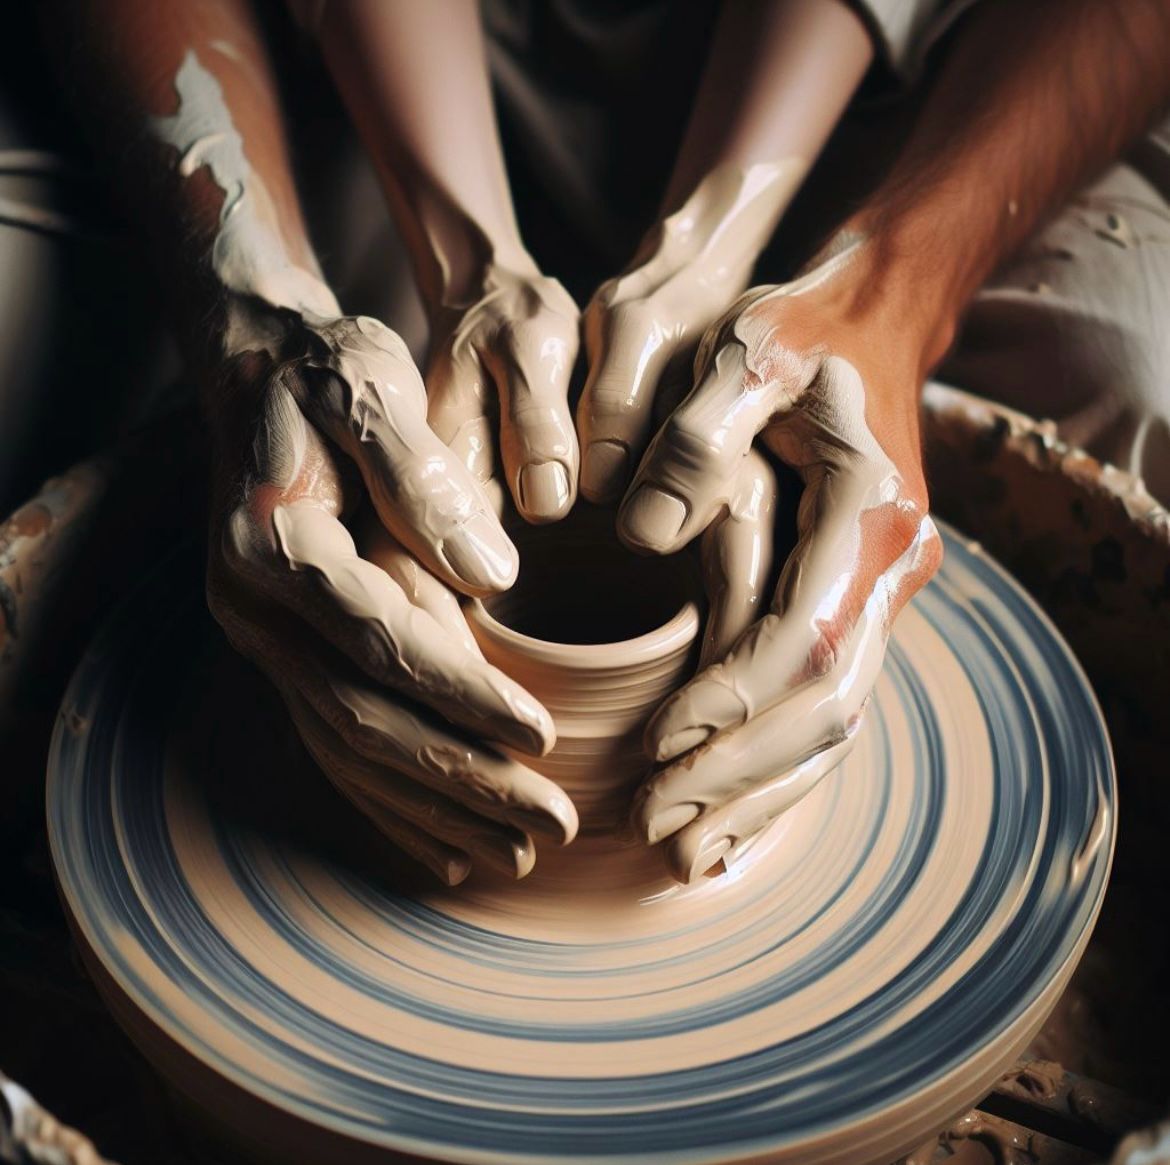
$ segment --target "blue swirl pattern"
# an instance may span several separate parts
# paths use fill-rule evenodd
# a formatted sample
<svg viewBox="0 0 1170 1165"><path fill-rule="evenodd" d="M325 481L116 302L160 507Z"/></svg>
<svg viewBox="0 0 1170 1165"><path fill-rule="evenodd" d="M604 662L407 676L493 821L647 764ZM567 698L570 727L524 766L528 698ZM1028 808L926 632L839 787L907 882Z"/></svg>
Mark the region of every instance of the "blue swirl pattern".
<svg viewBox="0 0 1170 1165"><path fill-rule="evenodd" d="M255 824L208 810L200 783L176 760L175 725L191 730L186 701L222 647L205 614L189 556L179 555L105 631L72 679L53 740L48 797L50 835L61 888L81 940L123 1003L234 1087L348 1140L440 1160L479 1162L865 1161L886 1159L972 1100L1042 1018L1083 947L1105 890L1116 817L1111 755L1099 711L1080 669L1036 605L985 555L947 530L944 568L901 620L856 754L774 828L749 861L691 894L648 881L615 898L613 924L576 939L538 924L547 905L516 887L473 886L466 894L414 891ZM188 685L170 683L175 658L193 661ZM882 1121L923 1097L922 1117ZM515 904L528 901L536 921L523 924Z"/></svg>

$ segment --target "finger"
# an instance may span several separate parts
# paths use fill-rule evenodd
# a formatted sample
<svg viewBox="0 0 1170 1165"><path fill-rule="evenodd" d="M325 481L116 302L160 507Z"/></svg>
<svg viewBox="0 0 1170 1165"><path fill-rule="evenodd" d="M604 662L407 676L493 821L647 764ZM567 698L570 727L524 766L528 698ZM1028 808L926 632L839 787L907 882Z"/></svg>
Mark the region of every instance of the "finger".
<svg viewBox="0 0 1170 1165"><path fill-rule="evenodd" d="M766 602L765 592L772 561L777 486L775 473L760 452L752 451L743 461L726 509L702 535L701 554L708 611L699 665L701 669L725 656L751 623L758 619Z"/></svg>
<svg viewBox="0 0 1170 1165"><path fill-rule="evenodd" d="M849 663L848 640L863 611L869 613L869 625L885 634L903 605L932 575L941 557L941 543L932 521L917 508L897 501L881 502L881 485L868 469L824 471L807 484L798 512L798 542L783 570L771 612L748 629L723 662L708 669L666 701L647 728L647 747L657 760L666 760L750 719L804 685L817 683Z"/></svg>
<svg viewBox="0 0 1170 1165"><path fill-rule="evenodd" d="M500 446L506 477L519 513L529 522L549 522L563 517L575 502L579 464L578 444L568 406L569 381L578 347L575 322L555 312L540 311L532 318L512 322L502 329L481 355L496 384L500 400Z"/></svg>
<svg viewBox="0 0 1170 1165"><path fill-rule="evenodd" d="M383 804L365 797L355 791L340 789L344 796L396 847L431 870L439 880L451 888L463 882L471 872L472 862L470 855L423 833L412 823L400 818Z"/></svg>
<svg viewBox="0 0 1170 1165"><path fill-rule="evenodd" d="M683 337L655 317L653 310L639 301L607 305L601 292L585 313L585 333L589 364L587 379L576 414L582 445L581 489L590 501L601 503L617 500L624 491L650 435L655 393L660 378L681 345Z"/></svg>
<svg viewBox="0 0 1170 1165"><path fill-rule="evenodd" d="M535 866L535 848L531 838L516 829L504 834L494 834L486 830L477 835L459 838L460 845L426 832L427 822L398 814L380 797L368 795L358 787L343 787L341 781L333 780L339 791L356 805L385 832L384 820L388 819L414 838L417 844L438 850L444 862L449 864L452 857L460 859L456 868L460 872L457 881L447 883L452 886L464 880L471 868L477 865L516 880L526 877Z"/></svg>
<svg viewBox="0 0 1170 1165"><path fill-rule="evenodd" d="M496 439L493 418L497 410L479 354L469 336L457 332L432 355L426 378L427 416L429 425L479 482L486 483L494 478L496 469L495 456Z"/></svg>
<svg viewBox="0 0 1170 1165"><path fill-rule="evenodd" d="M738 472L758 432L790 407L800 383L793 378L811 376L807 369L781 369L764 377L748 363L748 347L736 338L719 346L712 345L695 387L657 433L641 463L619 511L618 532L634 548L665 554L679 549L709 525L731 497Z"/></svg>
<svg viewBox="0 0 1170 1165"><path fill-rule="evenodd" d="M315 760L332 782L348 797L365 806L392 814L395 820L408 824L415 832L428 835L477 862L513 878L522 878L534 868L535 850L531 838L522 831L470 812L460 805L354 753L300 696L286 692L286 701L299 734Z"/></svg>
<svg viewBox="0 0 1170 1165"><path fill-rule="evenodd" d="M520 686L449 636L429 613L412 603L384 571L359 557L351 535L341 522L314 503L306 500L274 507L271 523L273 541L256 537L252 515L244 505L232 514L225 528L224 548L228 563L262 593L286 605L374 679L429 705L448 719L480 736L506 743L535 756L547 752L556 737L550 714Z"/></svg>
<svg viewBox="0 0 1170 1165"><path fill-rule="evenodd" d="M390 535L372 511L367 511L358 521L353 533L360 557L380 568L397 584L410 602L430 614L450 637L472 654L482 658L482 651L471 632L456 595L421 565L418 560Z"/></svg>
<svg viewBox="0 0 1170 1165"><path fill-rule="evenodd" d="M741 726L721 734L671 762L648 781L639 792L633 818L651 844L689 824L706 809L721 806L805 762L814 755L851 735L881 670L886 645L882 626L864 616L851 637L847 662L820 683L806 686L778 705L755 716Z"/></svg>
<svg viewBox="0 0 1170 1165"><path fill-rule="evenodd" d="M810 792L821 780L844 760L856 743L855 727L847 736L837 743L817 753L792 769L762 784L724 806L708 810L668 840L665 848L668 864L676 879L684 883L691 883L709 871L742 842L756 835Z"/></svg>
<svg viewBox="0 0 1170 1165"><path fill-rule="evenodd" d="M478 482L463 463L426 423L426 390L402 340L375 320L360 317L336 321L321 330L322 350L303 365L308 388L297 385L298 372L285 373L290 391L300 392L311 418L356 462L379 516L390 532L443 580L467 593L484 594L505 589L515 581L519 558Z"/></svg>
<svg viewBox="0 0 1170 1165"><path fill-rule="evenodd" d="M291 685L359 755L390 768L482 815L565 845L576 835L578 820L574 805L559 786L526 766L483 745L465 739L420 708L382 691L328 646L317 641L290 617L262 609L236 594L226 597L220 592L214 601L213 611L232 644L269 676L279 689Z"/></svg>

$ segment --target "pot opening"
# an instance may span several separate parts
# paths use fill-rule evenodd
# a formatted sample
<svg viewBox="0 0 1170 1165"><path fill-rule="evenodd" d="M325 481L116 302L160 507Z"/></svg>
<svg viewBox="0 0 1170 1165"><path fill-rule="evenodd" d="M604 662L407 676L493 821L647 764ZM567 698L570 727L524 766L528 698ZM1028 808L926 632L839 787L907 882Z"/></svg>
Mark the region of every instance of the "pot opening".
<svg viewBox="0 0 1170 1165"><path fill-rule="evenodd" d="M686 551L666 557L637 555L619 541L614 531L615 510L578 504L566 519L552 525L534 526L517 521L508 530L520 553L518 580L508 592L482 600L493 619L519 633L549 643L604 644L632 640L666 625L699 592L696 556Z"/></svg>

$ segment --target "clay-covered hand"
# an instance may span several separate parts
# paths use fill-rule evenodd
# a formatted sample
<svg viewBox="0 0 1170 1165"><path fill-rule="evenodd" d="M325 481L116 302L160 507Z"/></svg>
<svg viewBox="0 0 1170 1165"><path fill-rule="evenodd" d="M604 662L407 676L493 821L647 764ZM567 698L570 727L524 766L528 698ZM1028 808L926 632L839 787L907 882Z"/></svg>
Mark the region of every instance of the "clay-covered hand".
<svg viewBox="0 0 1170 1165"><path fill-rule="evenodd" d="M656 410L673 393L675 400L688 385L698 341L748 284L755 261L804 168L799 163L791 162L715 168L679 209L649 230L627 272L602 284L583 313L589 371L576 417L582 444L582 493L594 502L616 501L626 488L653 432Z"/></svg>
<svg viewBox="0 0 1170 1165"><path fill-rule="evenodd" d="M550 522L565 516L576 499L579 462L578 445L568 406L569 380L578 350L578 308L562 286L525 261L511 268L490 264L474 294L457 303L445 303L432 313L432 352L426 380L431 425L477 480L486 485L497 480L496 415L502 475L521 515L531 522Z"/></svg>
<svg viewBox="0 0 1170 1165"><path fill-rule="evenodd" d="M798 510L798 540L780 574L770 610L741 633L721 659L722 643L710 643L714 661L664 703L647 729L647 750L661 766L639 793L634 821L651 843L667 838L670 866L684 882L699 876L800 799L848 754L880 670L891 624L908 599L930 579L941 559L941 542L929 515L918 438L918 395L930 357L916 339L912 308L879 292L878 263L865 242L847 240L835 253L792 284L751 289L705 336L696 361L696 386L655 436L619 512L619 533L642 551L671 552L742 507L745 477L758 480L756 438L805 483ZM716 639L732 634L743 607L726 614Z"/></svg>
<svg viewBox="0 0 1170 1165"><path fill-rule="evenodd" d="M255 345L226 364L212 399L217 465L208 579L210 607L235 646L259 665L282 691L304 740L329 777L397 843L451 884L463 879L474 861L521 876L533 866L533 833L566 842L576 833L576 811L555 784L483 742L491 739L536 756L550 748L555 734L548 712L521 687L482 660L451 588L476 595L509 587L517 572L517 557L478 481L427 426L423 383L401 339L373 318L322 318L274 311L265 325L249 320L250 334L270 336L267 352ZM344 520L358 502L365 510L360 549Z"/></svg>

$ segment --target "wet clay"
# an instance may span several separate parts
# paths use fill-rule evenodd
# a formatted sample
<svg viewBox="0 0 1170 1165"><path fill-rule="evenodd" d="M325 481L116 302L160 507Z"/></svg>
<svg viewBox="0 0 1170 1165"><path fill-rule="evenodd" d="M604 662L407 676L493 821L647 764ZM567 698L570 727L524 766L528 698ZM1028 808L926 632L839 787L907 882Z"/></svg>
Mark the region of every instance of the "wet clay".
<svg viewBox="0 0 1170 1165"><path fill-rule="evenodd" d="M685 545L731 509L758 438L803 478L796 546L788 556L769 607L710 667L664 704L647 731L649 748L666 767L647 788L637 815L649 841L676 834L669 847L678 876L690 881L767 826L848 754L878 674L895 616L938 565L942 545L915 483L908 482L872 428L876 416L860 373L851 360L813 345L805 351L784 322L800 316L801 299L835 284L865 244L850 237L803 277L789 284L749 291L726 315L698 356L699 383L657 434L620 509L619 528L627 543L652 552L671 552Z"/></svg>
<svg viewBox="0 0 1170 1165"><path fill-rule="evenodd" d="M701 585L697 560L688 553L653 560L633 555L615 536L613 510L584 506L555 527L514 529L522 563L519 577L512 590L471 605L467 618L486 659L531 692L552 715L557 743L546 756L521 758L565 789L577 809L583 832L624 832L635 787L648 775L650 764L643 747L643 730L654 709L693 671L700 620Z"/></svg>
<svg viewBox="0 0 1170 1165"><path fill-rule="evenodd" d="M293 261L279 229L276 212L266 186L246 158L243 139L233 123L217 78L202 64L194 51L189 49L174 80L179 106L174 114L151 119L152 133L178 153L177 171L186 179L205 166L224 194L217 234L211 252L212 267L225 288L272 306L326 317L341 314L335 298L319 277ZM237 319L224 342L228 354L254 347L259 337Z"/></svg>
<svg viewBox="0 0 1170 1165"><path fill-rule="evenodd" d="M576 498L578 472L577 439L568 407L568 384L578 347L578 307L558 281L542 274L522 242L513 209L494 113L479 9L467 0L443 5L402 5L361 0L333 7L308 22L374 164L408 250L430 323L430 359L426 375L431 425L479 481L506 484L520 512L530 521L545 522L562 518Z"/></svg>
<svg viewBox="0 0 1170 1165"><path fill-rule="evenodd" d="M1085 942L1103 890L1112 832L1088 853L1097 796L1113 799L1103 741L1084 682L1039 615L975 553L951 539L943 571L901 618L867 724L849 758L724 874L678 886L653 847L606 832L542 852L523 882L480 863L455 891L423 882L315 772L264 683L209 633L199 591L166 579L136 604L78 676L56 735L49 794L50 835L65 899L110 994L158 1065L295 1160L285 1115L333 1138L330 1162L364 1146L448 1161L593 1158L661 1161L696 1150L723 1162L886 1165L984 1095L1022 1050L1059 995ZM1049 764L1031 763L1041 732Z"/></svg>
<svg viewBox="0 0 1170 1165"><path fill-rule="evenodd" d="M203 173L224 193L208 258L222 293L224 378L240 375L257 405L250 449L229 451L245 462L216 522L209 561L209 600L234 645L267 673L284 697L299 733L329 779L392 840L450 885L466 877L473 861L518 878L535 862L534 834L565 843L578 829L574 806L553 782L499 752L488 740L540 755L553 744L550 714L515 682L483 660L449 587L478 595L506 588L515 578L518 557L476 475L427 424L427 393L404 342L377 319L344 316L315 271L294 260L264 182L252 168L214 69L241 64L227 42L208 46L209 64L188 50L174 79L175 112L150 119L150 129L170 151L180 179ZM341 517L345 502L343 459L358 469L374 520L360 528L361 551Z"/></svg>
<svg viewBox="0 0 1170 1165"><path fill-rule="evenodd" d="M583 316L590 371L576 417L585 447L581 489L593 501L615 501L625 489L652 432L661 379L669 376L675 383L658 399L659 418L688 385L693 356L704 331L746 287L758 255L806 173L808 161L795 157L743 167L728 164L706 175L685 202L650 230L626 272L602 285Z"/></svg>

